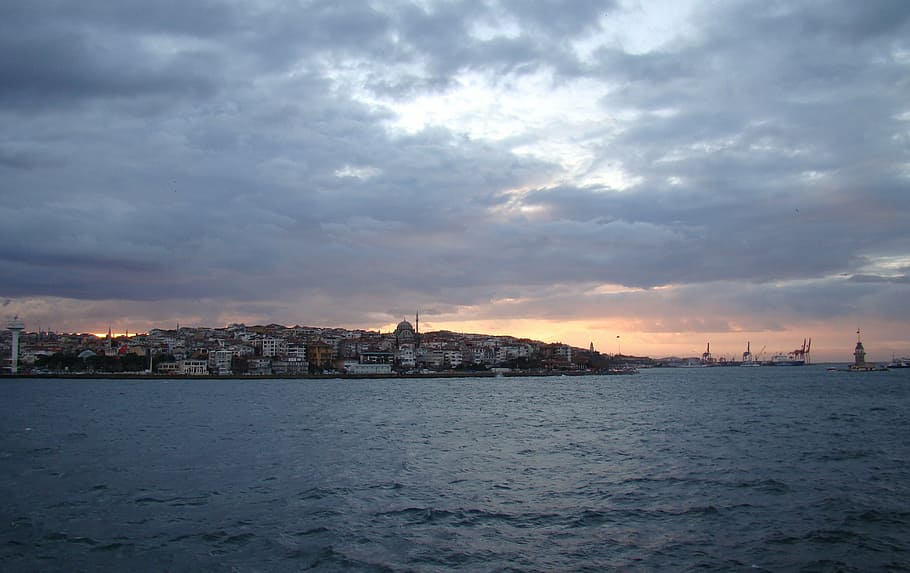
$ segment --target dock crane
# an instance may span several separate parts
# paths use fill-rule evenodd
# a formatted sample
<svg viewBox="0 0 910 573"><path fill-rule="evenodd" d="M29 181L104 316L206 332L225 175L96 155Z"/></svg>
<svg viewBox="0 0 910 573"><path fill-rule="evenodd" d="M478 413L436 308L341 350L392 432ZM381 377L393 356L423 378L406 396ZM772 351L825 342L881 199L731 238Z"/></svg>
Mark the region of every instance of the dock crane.
<svg viewBox="0 0 910 573"><path fill-rule="evenodd" d="M793 358L800 359L804 360L806 364L810 363L811 338L804 338L804 340L801 347L794 350L790 353Z"/></svg>

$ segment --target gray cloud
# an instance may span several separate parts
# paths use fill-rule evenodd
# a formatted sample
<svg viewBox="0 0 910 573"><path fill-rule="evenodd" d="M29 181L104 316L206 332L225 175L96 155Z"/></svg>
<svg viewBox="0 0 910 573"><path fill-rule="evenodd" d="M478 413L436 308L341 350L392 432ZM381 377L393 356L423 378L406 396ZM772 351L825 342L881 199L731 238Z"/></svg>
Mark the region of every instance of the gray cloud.
<svg viewBox="0 0 910 573"><path fill-rule="evenodd" d="M583 318L637 315L655 331L784 327L790 321L849 316L860 303L875 316L907 315L908 130L907 90L910 14L905 2L793 4L783 7L751 2L698 4L689 24L691 30L646 53L627 53L600 28L624 9L614 2L554 3L500 1L375 4L317 2L276 7L250 3L33 2L0 7L0 115L5 127L0 146L0 259L6 267L0 295L12 301L65 300L136 304L152 320L198 309L198 319L229 320L228 314L289 323L323 320L356 325L362 316L393 318L419 305L429 318L472 306L492 317ZM396 105L451 92L468 71L506 91L513 81L542 74L554 87L584 80L608 120L594 118L568 138L590 153L590 169L620 168L631 183L622 189L578 179L553 160L516 153L516 145L546 142L548 127L501 139L468 136L459 125L436 124L407 134L390 128ZM639 288L630 295L591 295L603 283ZM488 301L509 295L527 301L497 308ZM540 106L559 105L548 93L539 93ZM572 42L587 42L593 49L583 57ZM707 289L714 291L710 305L699 302ZM502 35L477 33L506 25Z"/></svg>

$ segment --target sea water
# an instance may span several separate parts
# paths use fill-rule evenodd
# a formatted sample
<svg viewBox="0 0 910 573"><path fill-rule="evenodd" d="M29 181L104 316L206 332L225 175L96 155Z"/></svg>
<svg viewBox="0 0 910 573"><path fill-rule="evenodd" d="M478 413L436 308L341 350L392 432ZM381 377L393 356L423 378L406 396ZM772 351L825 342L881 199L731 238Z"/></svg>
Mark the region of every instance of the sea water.
<svg viewBox="0 0 910 573"><path fill-rule="evenodd" d="M636 375L579 377L337 380L164 380L0 379L0 571L908 571L910 565L910 371L833 374L818 366L753 368L650 369Z"/></svg>

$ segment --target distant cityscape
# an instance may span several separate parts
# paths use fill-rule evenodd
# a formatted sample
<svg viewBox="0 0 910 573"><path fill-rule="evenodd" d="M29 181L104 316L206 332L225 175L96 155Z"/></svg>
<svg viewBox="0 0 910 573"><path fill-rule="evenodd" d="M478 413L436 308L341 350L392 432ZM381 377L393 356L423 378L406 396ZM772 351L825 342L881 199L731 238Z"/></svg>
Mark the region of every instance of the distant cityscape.
<svg viewBox="0 0 910 573"><path fill-rule="evenodd" d="M146 333L116 336L109 331L107 336L43 331L27 332L17 317L3 333L1 352L6 359L4 373L32 375L51 375L85 373L104 374L126 373L183 376L283 376L296 377L326 375L377 376L436 374L470 374L626 373L638 366L654 365L650 358L598 353L592 343L587 349L511 336L457 333L448 331L420 332L418 315L413 323L404 319L390 332L330 327L231 324L222 328L198 327L155 328Z"/></svg>
<svg viewBox="0 0 910 573"><path fill-rule="evenodd" d="M391 332L333 327L231 324L225 327L177 327L173 329L154 328L147 333L123 334L59 333L51 331L27 331L19 316L12 319L0 333L0 352L3 375L57 376L75 374L113 375L134 374L169 376L426 376L443 375L464 376L606 374L629 374L648 367L765 366L800 366L810 363L811 339L804 339L801 347L763 359L764 349L755 355L747 344L741 360L713 357L709 342L701 356L658 358L623 354L598 352L592 343L586 348L503 335L460 333L444 330L421 333L418 314L413 323L403 319ZM910 368L910 358L893 358L887 366L865 362L865 353L858 330L853 370Z"/></svg>

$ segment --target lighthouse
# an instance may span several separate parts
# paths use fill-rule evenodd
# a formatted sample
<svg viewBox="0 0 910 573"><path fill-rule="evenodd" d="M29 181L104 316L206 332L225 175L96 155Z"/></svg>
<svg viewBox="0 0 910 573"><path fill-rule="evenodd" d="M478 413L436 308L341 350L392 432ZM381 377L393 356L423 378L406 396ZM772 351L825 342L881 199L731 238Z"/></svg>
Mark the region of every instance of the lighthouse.
<svg viewBox="0 0 910 573"><path fill-rule="evenodd" d="M865 358L865 351L862 343L860 337L860 331L861 330L857 329L857 341L854 353L855 362L854 363L854 367L866 367Z"/></svg>
<svg viewBox="0 0 910 573"><path fill-rule="evenodd" d="M10 371L12 375L16 375L18 372L19 336L24 329L24 325L16 315L8 324L8 330L10 330L12 335L11 348L11 360Z"/></svg>

